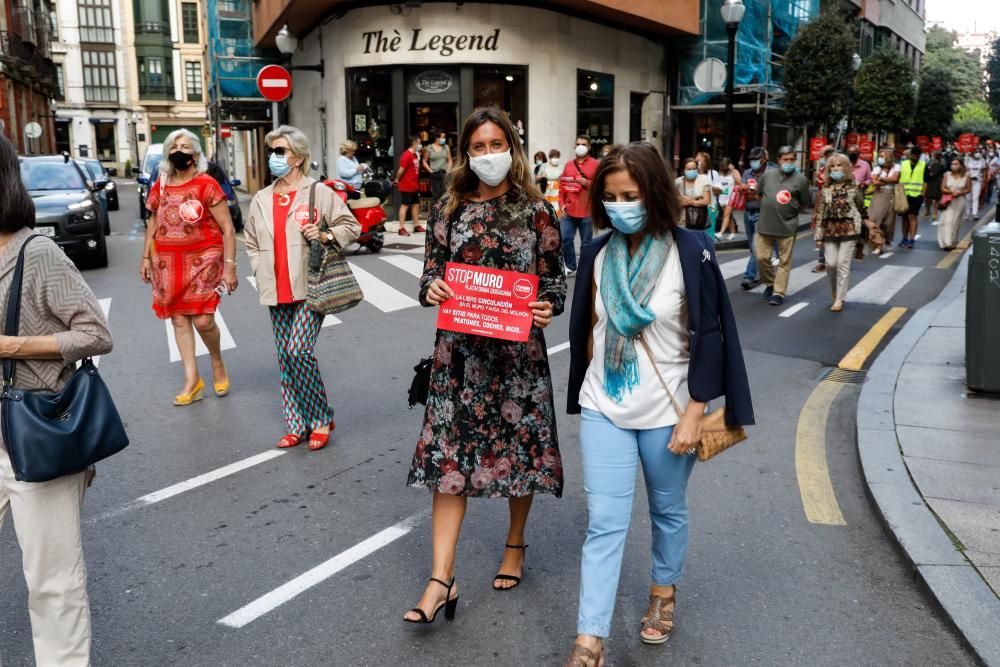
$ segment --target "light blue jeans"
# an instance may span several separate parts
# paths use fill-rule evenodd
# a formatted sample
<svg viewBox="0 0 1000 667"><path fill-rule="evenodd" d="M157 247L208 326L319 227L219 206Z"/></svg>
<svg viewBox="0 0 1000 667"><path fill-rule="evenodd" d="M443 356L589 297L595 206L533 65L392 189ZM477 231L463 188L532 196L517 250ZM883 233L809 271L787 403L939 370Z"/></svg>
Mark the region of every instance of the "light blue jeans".
<svg viewBox="0 0 1000 667"><path fill-rule="evenodd" d="M577 634L609 637L626 538L629 529L635 486L637 465L641 459L647 492L652 529L652 583L659 586L674 585L681 577L688 547L688 518L687 485L696 457L675 455L667 449L674 427L643 430L629 430L616 427L603 414L583 408L580 437L589 523L582 554Z"/></svg>

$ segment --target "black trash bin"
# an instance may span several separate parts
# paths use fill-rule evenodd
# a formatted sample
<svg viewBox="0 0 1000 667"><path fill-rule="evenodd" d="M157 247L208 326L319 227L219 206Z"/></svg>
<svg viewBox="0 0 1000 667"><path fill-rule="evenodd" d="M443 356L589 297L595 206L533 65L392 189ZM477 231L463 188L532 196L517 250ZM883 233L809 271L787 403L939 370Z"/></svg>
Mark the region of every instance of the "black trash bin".
<svg viewBox="0 0 1000 667"><path fill-rule="evenodd" d="M1000 222L994 221L973 234L973 251L969 264L966 311L966 360L967 386L974 391L1000 393Z"/></svg>

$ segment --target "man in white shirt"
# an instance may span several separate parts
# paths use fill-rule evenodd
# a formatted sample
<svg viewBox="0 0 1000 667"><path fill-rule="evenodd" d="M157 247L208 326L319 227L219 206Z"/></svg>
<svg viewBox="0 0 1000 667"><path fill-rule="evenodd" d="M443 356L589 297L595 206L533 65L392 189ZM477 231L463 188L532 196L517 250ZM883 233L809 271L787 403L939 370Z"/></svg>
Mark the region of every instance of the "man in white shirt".
<svg viewBox="0 0 1000 667"><path fill-rule="evenodd" d="M980 196L982 191L983 179L987 165L980 151L976 149L971 158L967 159L965 165L969 175L972 180L972 190L971 195L967 200L967 214L975 219L978 218Z"/></svg>

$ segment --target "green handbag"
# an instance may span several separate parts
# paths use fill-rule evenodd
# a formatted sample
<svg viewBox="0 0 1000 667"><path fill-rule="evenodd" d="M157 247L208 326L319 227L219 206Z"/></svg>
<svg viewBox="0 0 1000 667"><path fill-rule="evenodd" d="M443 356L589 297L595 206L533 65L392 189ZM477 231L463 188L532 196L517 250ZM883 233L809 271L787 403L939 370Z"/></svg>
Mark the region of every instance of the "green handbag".
<svg viewBox="0 0 1000 667"><path fill-rule="evenodd" d="M355 306L364 299L364 295L341 250L335 243L327 247L318 241L312 241L310 245L306 305L310 310L323 315L329 315L339 313ZM315 209L315 189L321 184L317 181L310 186L309 207L310 215ZM327 222L320 213L319 227L324 231L329 229Z"/></svg>

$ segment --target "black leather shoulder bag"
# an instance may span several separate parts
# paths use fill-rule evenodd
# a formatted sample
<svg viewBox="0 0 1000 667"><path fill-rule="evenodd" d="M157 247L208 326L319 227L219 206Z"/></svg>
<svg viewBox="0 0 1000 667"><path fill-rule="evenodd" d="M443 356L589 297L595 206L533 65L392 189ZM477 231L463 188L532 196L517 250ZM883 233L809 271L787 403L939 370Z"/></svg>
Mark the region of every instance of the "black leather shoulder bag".
<svg viewBox="0 0 1000 667"><path fill-rule="evenodd" d="M413 367L414 376L408 391L408 407L412 410L417 403L425 405L428 398L434 355L422 359ZM446 236L446 246L450 258L451 254L451 237L452 225L457 218L457 214L447 221ZM434 233L433 226L427 230L428 235Z"/></svg>
<svg viewBox="0 0 1000 667"><path fill-rule="evenodd" d="M130 443L110 393L90 358L84 360L64 388L58 393L31 392L14 389L16 360L3 359L3 384L0 396L0 426L5 444L17 481L44 482L77 472L124 449ZM28 238L20 250L7 302L4 335L18 336L26 245L39 235Z"/></svg>

